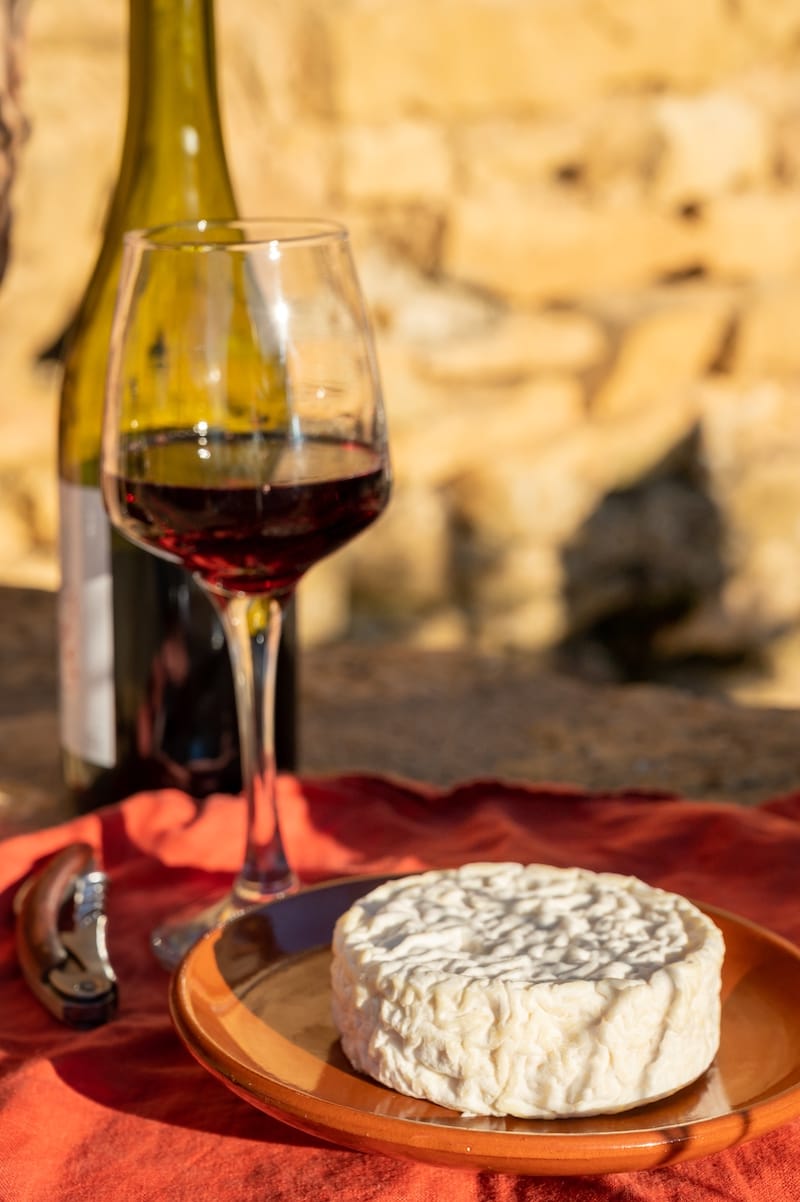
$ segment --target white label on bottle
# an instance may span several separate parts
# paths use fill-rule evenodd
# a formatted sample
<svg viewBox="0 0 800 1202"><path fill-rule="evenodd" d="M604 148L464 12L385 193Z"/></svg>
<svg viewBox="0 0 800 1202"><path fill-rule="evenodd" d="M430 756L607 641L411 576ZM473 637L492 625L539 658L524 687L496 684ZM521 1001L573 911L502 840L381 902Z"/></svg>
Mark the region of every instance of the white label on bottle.
<svg viewBox="0 0 800 1202"><path fill-rule="evenodd" d="M74 755L100 767L113 767L116 757L114 694L114 654L110 530L99 489L61 482L59 491L62 581L59 596L60 709L62 745Z"/></svg>

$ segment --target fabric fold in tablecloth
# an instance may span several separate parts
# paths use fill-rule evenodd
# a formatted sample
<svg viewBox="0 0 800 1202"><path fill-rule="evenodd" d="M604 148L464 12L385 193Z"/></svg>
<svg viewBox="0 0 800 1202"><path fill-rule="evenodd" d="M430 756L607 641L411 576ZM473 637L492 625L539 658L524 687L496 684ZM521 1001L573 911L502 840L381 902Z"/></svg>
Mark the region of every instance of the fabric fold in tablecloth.
<svg viewBox="0 0 800 1202"><path fill-rule="evenodd" d="M800 1195L800 1120L722 1154L649 1173L539 1179L439 1168L349 1151L299 1133L235 1097L193 1061L173 1030L167 1010L167 977L151 957L147 936L158 920L204 894L220 892L241 860L245 813L241 800L217 796L199 806L181 793L144 794L62 826L16 837L0 845L0 1202L151 1202L198 1202L291 1202L341 1200L345 1202L565 1202L712 1202L794 1202ZM454 865L472 860L518 860L632 873L652 883L731 910L800 943L800 793L752 809L644 793L589 794L565 787L473 782L445 791L382 777L355 776L312 780L280 779L280 809L289 857L304 883L342 875ZM115 1021L89 1032L75 1032L55 1022L28 992L16 962L12 904L17 885L30 871L62 845L83 838L98 849L109 876L109 946L120 983L120 1008Z"/></svg>

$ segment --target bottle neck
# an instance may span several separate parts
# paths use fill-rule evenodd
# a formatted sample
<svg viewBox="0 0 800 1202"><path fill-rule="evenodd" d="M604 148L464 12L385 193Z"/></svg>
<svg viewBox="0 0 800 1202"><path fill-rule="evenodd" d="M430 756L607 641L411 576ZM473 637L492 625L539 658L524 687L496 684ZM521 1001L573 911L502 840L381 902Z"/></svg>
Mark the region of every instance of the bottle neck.
<svg viewBox="0 0 800 1202"><path fill-rule="evenodd" d="M121 228L193 218L233 216L235 207L224 150L217 89L213 0L129 0L128 110L120 173L110 219Z"/></svg>

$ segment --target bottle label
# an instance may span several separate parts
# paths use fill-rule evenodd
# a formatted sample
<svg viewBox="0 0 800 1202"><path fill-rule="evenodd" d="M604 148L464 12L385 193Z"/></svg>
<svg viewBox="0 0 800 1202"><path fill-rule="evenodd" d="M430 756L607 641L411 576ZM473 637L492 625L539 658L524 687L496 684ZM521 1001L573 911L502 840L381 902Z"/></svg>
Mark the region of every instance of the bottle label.
<svg viewBox="0 0 800 1202"><path fill-rule="evenodd" d="M65 749L77 757L100 767L113 767L116 757L114 683L113 607L109 524L98 488L76 485L61 481L59 490L60 516L61 583L58 612L59 632L61 740Z"/></svg>

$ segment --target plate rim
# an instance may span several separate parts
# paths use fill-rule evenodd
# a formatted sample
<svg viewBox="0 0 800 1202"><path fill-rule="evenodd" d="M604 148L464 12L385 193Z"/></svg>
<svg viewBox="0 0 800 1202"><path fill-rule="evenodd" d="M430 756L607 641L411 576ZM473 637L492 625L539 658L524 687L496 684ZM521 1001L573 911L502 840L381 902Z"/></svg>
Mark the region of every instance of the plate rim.
<svg viewBox="0 0 800 1202"><path fill-rule="evenodd" d="M251 1070L215 1044L212 1036L188 1018L187 977L200 950L220 939L222 927L206 933L186 955L169 982L169 1008L174 1027L189 1052L202 1067L249 1104L279 1120L338 1145L433 1164L546 1176L652 1169L708 1155L770 1132L800 1114L800 1060L795 1082L748 1105L738 1105L718 1115L706 1116L687 1122L664 1122L663 1126L606 1131L558 1131L555 1118L552 1131L506 1131L473 1129L398 1115L379 1115L346 1102L335 1102L282 1078L263 1065ZM800 947L778 933L722 907L694 901L705 914L745 930L751 937L790 958L800 970ZM341 876L304 887L301 894L332 893L346 886L364 885L366 892L389 878L412 873L371 873ZM325 943L310 943L298 953L276 957L276 964L300 954L323 950ZM396 1127L422 1136L405 1140L391 1137ZM282 905L299 896L296 892L267 905ZM302 1101L310 1102L317 1118L310 1117ZM268 1094L254 1086L254 1082L270 1084ZM231 919L229 925L252 915L252 911ZM364 1131L364 1127L377 1124L379 1131ZM230 1072L218 1064L220 1053ZM424 1136L436 1132L436 1144Z"/></svg>

